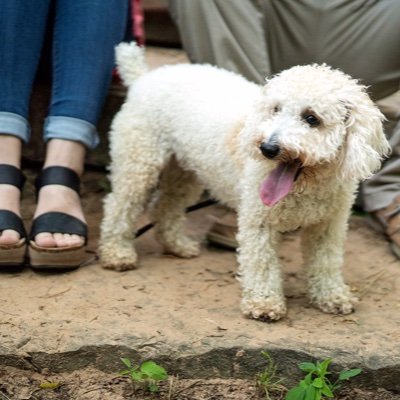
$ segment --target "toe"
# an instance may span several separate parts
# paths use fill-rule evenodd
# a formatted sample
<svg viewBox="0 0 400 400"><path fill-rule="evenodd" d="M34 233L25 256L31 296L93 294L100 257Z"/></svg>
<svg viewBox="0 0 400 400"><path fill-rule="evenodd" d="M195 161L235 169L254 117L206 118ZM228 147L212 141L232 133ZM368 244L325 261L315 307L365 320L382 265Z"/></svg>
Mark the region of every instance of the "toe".
<svg viewBox="0 0 400 400"><path fill-rule="evenodd" d="M0 245L12 245L16 244L20 240L20 236L18 232L14 231L15 230L5 229L7 230L3 230L0 234Z"/></svg>
<svg viewBox="0 0 400 400"><path fill-rule="evenodd" d="M56 242L54 236L53 238L53 234L47 232L43 232L36 235L34 241L35 239L35 243L40 247L56 247Z"/></svg>
<svg viewBox="0 0 400 400"><path fill-rule="evenodd" d="M84 244L84 238L81 236L75 234L71 234L69 240L69 246L73 247L80 246Z"/></svg>
<svg viewBox="0 0 400 400"><path fill-rule="evenodd" d="M35 236L35 240L36 244L41 247L55 248L55 247L59 248L68 247L76 247L81 246L84 242L84 238L78 235L74 234L52 233L41 233Z"/></svg>
<svg viewBox="0 0 400 400"><path fill-rule="evenodd" d="M83 244L83 238L75 234L55 234L54 236L56 237L57 247L75 247L79 246Z"/></svg>
<svg viewBox="0 0 400 400"><path fill-rule="evenodd" d="M55 242L55 247L68 247L68 234L58 233L54 233L53 235Z"/></svg>

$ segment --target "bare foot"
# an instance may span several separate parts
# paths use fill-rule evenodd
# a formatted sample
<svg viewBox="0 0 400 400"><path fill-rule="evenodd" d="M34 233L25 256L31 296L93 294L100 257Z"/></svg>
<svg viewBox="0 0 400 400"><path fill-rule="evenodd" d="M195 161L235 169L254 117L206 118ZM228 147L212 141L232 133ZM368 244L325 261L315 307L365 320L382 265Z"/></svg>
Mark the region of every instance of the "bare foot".
<svg viewBox="0 0 400 400"><path fill-rule="evenodd" d="M35 218L47 212L62 212L72 216L86 223L79 196L73 189L60 185L46 185L39 190L38 202L34 217ZM48 142L46 153L46 160L43 168L54 166L62 166L67 167L73 170L80 176L83 171L85 152L85 147L78 142L58 139L53 139ZM54 233L44 232L36 235L34 239L37 246L50 248L59 247L74 247L82 245L86 241L84 237L73 234Z"/></svg>
<svg viewBox="0 0 400 400"><path fill-rule="evenodd" d="M0 164L5 164L12 165L18 168L20 167L21 149L21 141L19 138L9 135L0 134ZM14 186L6 184L0 184L0 209L12 211L20 217L20 190ZM12 245L17 243L20 239L20 234L14 230L6 229L0 232L0 245Z"/></svg>
<svg viewBox="0 0 400 400"><path fill-rule="evenodd" d="M20 201L20 193L19 189L11 185L1 184L0 187L0 210L6 210L11 211L20 216L20 209L19 205ZM17 243L20 239L20 234L14 230L6 229L0 232L0 245L12 245Z"/></svg>
<svg viewBox="0 0 400 400"><path fill-rule="evenodd" d="M73 190L67 187L59 185L50 185L40 188L38 202L34 218L48 212L62 212L77 218L86 223L78 194ZM52 233L44 232L36 235L34 239L36 244L41 247L47 247L51 248L58 247L74 247L82 245L85 239L81 236L74 234Z"/></svg>

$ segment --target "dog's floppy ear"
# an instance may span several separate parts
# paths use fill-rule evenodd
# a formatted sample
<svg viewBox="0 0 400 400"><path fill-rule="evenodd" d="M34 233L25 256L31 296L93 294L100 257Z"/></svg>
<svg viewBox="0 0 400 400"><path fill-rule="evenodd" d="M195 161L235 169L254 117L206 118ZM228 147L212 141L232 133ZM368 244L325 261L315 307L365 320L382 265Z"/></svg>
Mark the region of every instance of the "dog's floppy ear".
<svg viewBox="0 0 400 400"><path fill-rule="evenodd" d="M360 93L349 101L344 101L348 114L346 115L345 124L347 128L341 170L344 179L358 180L363 180L369 177L380 168L382 159L386 157L390 152L390 147L383 131L383 126L384 116L373 103L363 88L361 87Z"/></svg>

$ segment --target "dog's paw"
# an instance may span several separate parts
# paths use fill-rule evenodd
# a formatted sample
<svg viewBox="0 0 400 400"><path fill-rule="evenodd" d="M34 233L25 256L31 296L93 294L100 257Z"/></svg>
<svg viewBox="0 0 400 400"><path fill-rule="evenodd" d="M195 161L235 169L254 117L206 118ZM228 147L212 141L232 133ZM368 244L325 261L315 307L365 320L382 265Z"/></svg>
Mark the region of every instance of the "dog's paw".
<svg viewBox="0 0 400 400"><path fill-rule="evenodd" d="M102 267L102 268L116 271L121 272L134 269L138 267L137 263L127 262L119 262L121 261L115 262L110 262L106 263L102 261L101 263Z"/></svg>
<svg viewBox="0 0 400 400"><path fill-rule="evenodd" d="M334 314L349 314L353 312L355 303L357 303L358 299L352 295L348 287L346 286L339 289L326 291L327 290L316 293L310 293L310 299L311 303L324 312Z"/></svg>
<svg viewBox="0 0 400 400"><path fill-rule="evenodd" d="M138 258L136 253L133 247L130 245L125 247L114 247L110 248L105 246L100 246L99 252L101 265L104 269L108 269L118 271L124 271L133 269L137 268L138 264Z"/></svg>
<svg viewBox="0 0 400 400"><path fill-rule="evenodd" d="M168 253L173 254L179 257L184 258L192 258L198 256L200 253L200 245L197 241L187 238L182 238L173 243L165 244L164 242L165 252Z"/></svg>
<svg viewBox="0 0 400 400"><path fill-rule="evenodd" d="M261 298L243 297L241 304L241 309L244 315L251 318L268 322L269 321L276 321L280 319L285 316L287 311L285 301L283 297L269 297Z"/></svg>

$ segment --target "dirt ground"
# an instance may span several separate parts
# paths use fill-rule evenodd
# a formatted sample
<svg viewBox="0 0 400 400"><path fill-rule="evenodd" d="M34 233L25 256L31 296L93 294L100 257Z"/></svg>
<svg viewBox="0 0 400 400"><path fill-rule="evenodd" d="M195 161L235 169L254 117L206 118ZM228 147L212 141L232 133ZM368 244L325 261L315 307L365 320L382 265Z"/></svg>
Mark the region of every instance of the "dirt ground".
<svg viewBox="0 0 400 400"><path fill-rule="evenodd" d="M298 264L299 254L298 237L292 236L286 240L282 258L289 268L285 273L285 284L289 300L289 315L283 322L270 325L241 318L238 306L239 294L234 276L235 253L204 247L202 255L196 259L184 261L174 257L162 255L161 249L150 232L138 241L138 248L144 262L140 269L120 274L102 270L95 260L86 267L67 274L36 274L28 269L16 273L2 274L3 284L0 297L2 318L0 322L1 349L7 348L10 354L65 353L85 344L120 341L133 332L140 336L150 329L152 341L163 342L150 351L150 355L165 352L164 345L173 347L172 355L180 348L179 339L195 350L198 342L207 349L219 348L222 344L236 346L236 339L245 346L257 343L266 347L284 342L285 348L301 349L306 344L310 354L325 346L338 361L347 352L351 360L374 358L370 365L377 367L376 354L384 356L389 361L398 359L399 320L382 312L387 307L398 307L398 301L391 299L399 281L398 261L391 254L384 239L369 229L362 218L353 217L350 224L349 240L346 245L346 266L355 268L350 275L351 285L362 301L354 315L340 317L327 315L308 307L302 287L302 277L290 266ZM150 395L134 389L126 377L118 376L118 366L106 372L93 361L80 365L63 367L49 361L43 361L37 372L25 371L8 366L0 366L0 399L60 399L183 399L187 400L206 399L263 399L253 379L217 379L199 374L199 379L174 378L167 383L161 384L159 395ZM106 174L89 170L85 176L83 188L83 202L91 233L90 256L94 258L98 239L98 223L101 218L101 201L107 189ZM342 392L338 399L347 400L389 400L400 399L400 395L381 389L376 382L374 392L358 388ZM189 218L188 231L203 238L211 222L208 215L218 215L219 211L211 208ZM23 200L24 217L28 225L34 208L32 181L36 171L27 170L28 181ZM42 382L61 382L57 389L39 389ZM142 338L140 346L145 350L152 345ZM281 392L270 397L274 400L280 400L285 395ZM163 318L170 310L174 318ZM187 275L182 278L170 276L177 273L176 267L179 275ZM215 376L221 376L221 370L215 369ZM159 308L159 315L151 316ZM134 342L129 347L139 346Z"/></svg>
<svg viewBox="0 0 400 400"><path fill-rule="evenodd" d="M117 374L108 374L92 369L86 369L66 374L34 373L8 368L0 368L0 399L25 400L120 400L132 399L147 400L153 399L168 400L263 400L267 399L264 393L257 385L255 380L233 379L180 379L176 377L170 377L168 381L159 384L159 393L151 394L141 387L135 387L127 377L122 377ZM357 389L342 389L334 399L341 400L399 400L400 396L383 389L372 391ZM287 389L283 388L277 392L269 392L270 400L283 400ZM54 388L40 388L47 385Z"/></svg>

